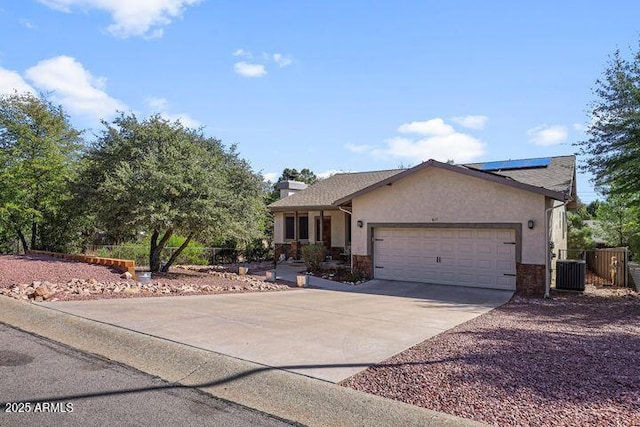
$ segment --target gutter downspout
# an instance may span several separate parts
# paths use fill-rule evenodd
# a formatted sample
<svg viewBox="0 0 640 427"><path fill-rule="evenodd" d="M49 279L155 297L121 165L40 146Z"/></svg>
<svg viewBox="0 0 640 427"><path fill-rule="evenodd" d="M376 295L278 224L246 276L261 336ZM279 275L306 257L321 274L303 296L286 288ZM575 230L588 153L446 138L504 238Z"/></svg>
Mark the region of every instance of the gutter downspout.
<svg viewBox="0 0 640 427"><path fill-rule="evenodd" d="M347 210L340 206L338 206L338 210L339 210L350 215L352 215L352 212Z"/></svg>
<svg viewBox="0 0 640 427"><path fill-rule="evenodd" d="M551 272L550 266L551 262L550 256L551 254L549 249L550 241L550 235L549 224L550 220L549 215L552 210L562 207L566 207L570 201L569 197L563 204L552 207L545 210L545 270L545 291L544 298L550 298Z"/></svg>

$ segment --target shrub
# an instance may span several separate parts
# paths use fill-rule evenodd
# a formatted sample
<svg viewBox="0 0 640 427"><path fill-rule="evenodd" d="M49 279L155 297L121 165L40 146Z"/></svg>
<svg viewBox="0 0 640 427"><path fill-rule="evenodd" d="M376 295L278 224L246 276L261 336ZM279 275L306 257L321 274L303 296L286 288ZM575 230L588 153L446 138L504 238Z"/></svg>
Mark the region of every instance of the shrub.
<svg viewBox="0 0 640 427"><path fill-rule="evenodd" d="M325 247L321 245L314 244L310 244L302 247L302 256L303 260L307 267L311 271L317 271L320 269L321 265L325 258Z"/></svg>
<svg viewBox="0 0 640 427"><path fill-rule="evenodd" d="M255 239L248 243L244 252L245 261L254 262L259 262L269 260L273 260L273 249L264 243L263 239Z"/></svg>
<svg viewBox="0 0 640 427"><path fill-rule="evenodd" d="M356 271L350 271L349 269L343 268L342 268L341 277L341 281L344 282L357 284L366 281L367 279L365 276L360 273Z"/></svg>

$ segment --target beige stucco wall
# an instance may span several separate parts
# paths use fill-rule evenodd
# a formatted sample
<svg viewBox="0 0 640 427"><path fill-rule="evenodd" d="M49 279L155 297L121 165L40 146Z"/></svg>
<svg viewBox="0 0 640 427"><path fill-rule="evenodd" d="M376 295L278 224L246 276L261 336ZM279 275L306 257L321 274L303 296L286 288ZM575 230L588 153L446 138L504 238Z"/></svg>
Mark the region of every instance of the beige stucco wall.
<svg viewBox="0 0 640 427"><path fill-rule="evenodd" d="M567 250L567 243L566 210L563 203L559 201L549 201L548 206L549 208L553 207L554 209L550 211L549 218L549 241L553 243L553 247L552 252L554 255L551 260L551 267L552 271L551 278L551 282L555 284L555 265L560 256L560 250Z"/></svg>
<svg viewBox="0 0 640 427"><path fill-rule="evenodd" d="M284 214L281 212L274 212L274 243L284 243Z"/></svg>
<svg viewBox="0 0 640 427"><path fill-rule="evenodd" d="M566 211L563 203L559 201L553 201L552 206L555 208L551 211L550 218L550 241L554 243L553 253L556 255L556 259L559 255L559 250L567 250L567 240L566 217Z"/></svg>
<svg viewBox="0 0 640 427"><path fill-rule="evenodd" d="M544 220L545 196L450 171L436 168L426 168L403 179L365 194L353 200L352 235L352 254L357 255L367 255L367 223L522 223L522 262L528 264L545 264L545 249ZM536 224L531 231L527 226L528 220L533 220ZM358 228L355 223L359 220L364 221L364 227Z"/></svg>

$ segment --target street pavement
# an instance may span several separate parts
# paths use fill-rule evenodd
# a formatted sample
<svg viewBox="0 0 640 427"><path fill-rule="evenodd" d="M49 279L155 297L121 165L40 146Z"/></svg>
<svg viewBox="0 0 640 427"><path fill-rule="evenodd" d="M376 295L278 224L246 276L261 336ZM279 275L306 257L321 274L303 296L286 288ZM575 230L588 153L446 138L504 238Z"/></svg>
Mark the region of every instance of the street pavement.
<svg viewBox="0 0 640 427"><path fill-rule="evenodd" d="M276 427L291 424L254 410L215 398L198 390L165 381L120 364L92 355L80 352L64 345L0 324L0 401L1 405L0 426L10 427L27 426L218 426L240 427L251 426Z"/></svg>

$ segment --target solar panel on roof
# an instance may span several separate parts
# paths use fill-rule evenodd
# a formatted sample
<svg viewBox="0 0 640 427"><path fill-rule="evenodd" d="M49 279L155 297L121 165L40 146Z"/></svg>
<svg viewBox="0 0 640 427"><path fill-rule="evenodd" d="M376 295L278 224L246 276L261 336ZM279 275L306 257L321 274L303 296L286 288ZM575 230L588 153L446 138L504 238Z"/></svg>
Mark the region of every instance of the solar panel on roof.
<svg viewBox="0 0 640 427"><path fill-rule="evenodd" d="M504 161L500 161L488 162L481 165L479 169L486 171L506 170L547 167L551 163L551 158L538 158L534 159L510 160Z"/></svg>

